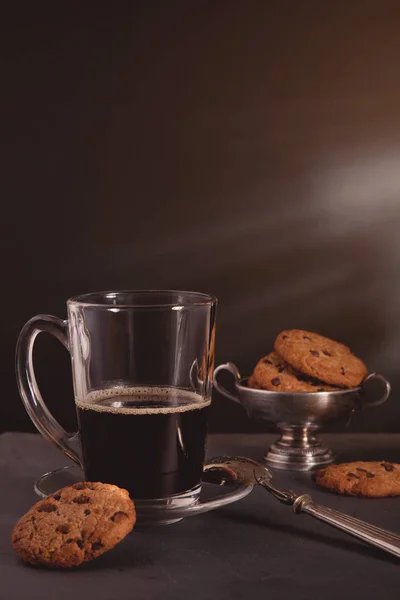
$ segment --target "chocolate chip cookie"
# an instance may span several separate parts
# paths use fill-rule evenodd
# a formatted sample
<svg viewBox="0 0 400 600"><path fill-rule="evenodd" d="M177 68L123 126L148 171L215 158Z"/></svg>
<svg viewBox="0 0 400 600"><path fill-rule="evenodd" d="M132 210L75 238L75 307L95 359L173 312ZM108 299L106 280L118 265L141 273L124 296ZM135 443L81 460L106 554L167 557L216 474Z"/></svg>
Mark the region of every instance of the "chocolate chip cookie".
<svg viewBox="0 0 400 600"><path fill-rule="evenodd" d="M132 530L136 520L134 505L127 491L110 484L82 482L64 488L37 503L18 521L13 530L11 539L14 550L22 560L33 565L40 565L48 567L75 567L86 561L96 558L116 545Z"/></svg>
<svg viewBox="0 0 400 600"><path fill-rule="evenodd" d="M341 494L356 496L373 497L400 496L400 464L383 461L379 462L360 462L355 462L332 465L320 470L315 473L315 480L318 485L326 488L331 491Z"/></svg>
<svg viewBox="0 0 400 600"><path fill-rule="evenodd" d="M368 373L367 369L363 362L353 354L347 346L317 334L302 330L284 330L277 336L274 346L276 352L295 369L309 376L332 385L346 388L357 387Z"/></svg>
<svg viewBox="0 0 400 600"><path fill-rule="evenodd" d="M273 391L290 392L302 392L333 391L339 389L316 380L296 371L277 354L272 352L260 360L257 364L252 375L249 379L248 384L249 387Z"/></svg>

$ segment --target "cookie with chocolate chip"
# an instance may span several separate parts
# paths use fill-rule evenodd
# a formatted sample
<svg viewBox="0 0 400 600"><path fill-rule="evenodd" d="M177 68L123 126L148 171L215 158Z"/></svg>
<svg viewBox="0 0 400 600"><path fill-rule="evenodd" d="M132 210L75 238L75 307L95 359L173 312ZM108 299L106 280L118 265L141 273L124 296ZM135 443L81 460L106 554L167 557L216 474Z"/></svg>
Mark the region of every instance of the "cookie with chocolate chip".
<svg viewBox="0 0 400 600"><path fill-rule="evenodd" d="M276 353L272 352L260 360L257 364L252 375L249 379L248 386L254 388L272 391L289 392L310 392L333 391L339 389L316 380L296 371L288 364Z"/></svg>
<svg viewBox="0 0 400 600"><path fill-rule="evenodd" d="M367 369L364 363L352 353L348 347L338 342L314 333L302 330L284 330L277 336L274 346L276 352L289 364L296 370L326 383L344 388L350 388L358 386L367 374Z"/></svg>
<svg viewBox="0 0 400 600"><path fill-rule="evenodd" d="M400 496L400 464L385 461L375 462L366 462L360 461L329 466L316 472L314 477L317 484L335 493L354 496L373 497Z"/></svg>
<svg viewBox="0 0 400 600"><path fill-rule="evenodd" d="M14 550L24 562L47 567L75 567L86 561L96 558L116 545L132 530L136 520L134 505L127 491L110 484L82 482L64 488L35 504L17 523L13 529L11 539Z"/></svg>

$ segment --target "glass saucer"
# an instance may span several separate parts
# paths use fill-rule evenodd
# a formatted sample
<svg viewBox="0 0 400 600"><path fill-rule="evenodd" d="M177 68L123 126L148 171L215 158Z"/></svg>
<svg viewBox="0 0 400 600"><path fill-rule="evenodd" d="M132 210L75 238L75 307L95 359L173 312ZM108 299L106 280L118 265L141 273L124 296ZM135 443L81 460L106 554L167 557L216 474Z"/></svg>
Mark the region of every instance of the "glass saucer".
<svg viewBox="0 0 400 600"><path fill-rule="evenodd" d="M188 506L169 508L165 506L153 512L140 505L140 501L136 503L136 508L138 524L142 525L153 524L169 524L179 521L184 518L201 514L217 509L244 498L252 491L253 487L228 478L226 470L221 470L220 474L213 469L209 472L205 466L204 476L208 481L203 480L199 501ZM63 487L86 480L83 471L75 464L50 471L42 475L34 484L34 489L37 495L43 498L54 493Z"/></svg>

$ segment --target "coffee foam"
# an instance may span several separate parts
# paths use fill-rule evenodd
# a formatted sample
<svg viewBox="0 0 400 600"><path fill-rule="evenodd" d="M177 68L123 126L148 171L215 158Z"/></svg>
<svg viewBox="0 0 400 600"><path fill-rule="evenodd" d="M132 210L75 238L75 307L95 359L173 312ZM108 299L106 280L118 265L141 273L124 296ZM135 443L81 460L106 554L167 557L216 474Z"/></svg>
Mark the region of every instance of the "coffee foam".
<svg viewBox="0 0 400 600"><path fill-rule="evenodd" d="M82 410L87 410L117 414L138 415L173 414L202 409L211 404L211 399L206 399L195 392L171 387L149 387L141 386L129 388L121 386L95 391L89 393L84 400L75 399L76 406ZM111 406L101 403L109 399L113 398L117 401L125 397L140 400L140 399L149 401L149 397L154 398L154 402L157 403L157 397L165 399L169 397L173 399L185 398L185 403L180 405L175 405L164 407L157 406L153 408L149 407L119 407Z"/></svg>

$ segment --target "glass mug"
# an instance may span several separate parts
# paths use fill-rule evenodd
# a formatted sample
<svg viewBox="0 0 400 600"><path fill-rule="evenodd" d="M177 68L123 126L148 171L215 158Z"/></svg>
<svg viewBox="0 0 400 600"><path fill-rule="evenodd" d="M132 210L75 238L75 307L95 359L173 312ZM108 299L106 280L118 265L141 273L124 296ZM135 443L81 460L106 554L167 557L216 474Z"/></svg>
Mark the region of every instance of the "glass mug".
<svg viewBox="0 0 400 600"><path fill-rule="evenodd" d="M216 298L196 292L144 290L91 293L75 297L67 301L68 321L49 315L39 315L29 320L22 329L17 345L16 366L19 391L29 416L41 434L54 444L83 469L87 480L113 483L128 490L138 509L156 517L157 512L172 508L189 506L197 502L200 493L205 451L208 412L211 399L215 336ZM39 332L49 332L61 341L71 354L73 384L78 421L78 434L68 434L53 417L43 401L35 378L32 355L35 338ZM73 447L77 436L80 441L81 453Z"/></svg>

